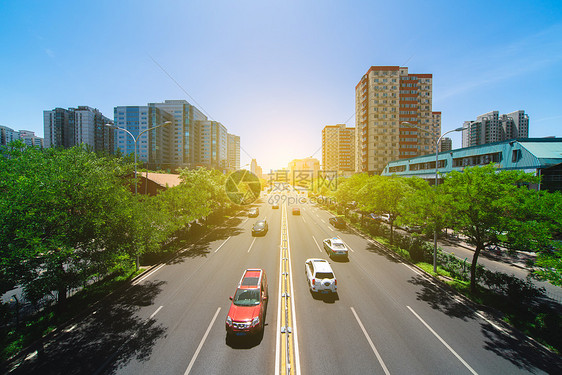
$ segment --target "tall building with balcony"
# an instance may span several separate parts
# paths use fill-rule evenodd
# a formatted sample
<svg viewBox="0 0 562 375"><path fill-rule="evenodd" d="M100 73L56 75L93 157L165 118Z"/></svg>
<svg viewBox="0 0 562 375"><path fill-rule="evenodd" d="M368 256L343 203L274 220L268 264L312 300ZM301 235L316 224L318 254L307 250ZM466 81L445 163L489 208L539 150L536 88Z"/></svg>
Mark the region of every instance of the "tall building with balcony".
<svg viewBox="0 0 562 375"><path fill-rule="evenodd" d="M236 135L232 134L228 134L227 149L227 153L228 169L232 170L236 170L240 169L240 137Z"/></svg>
<svg viewBox="0 0 562 375"><path fill-rule="evenodd" d="M404 158L428 154L432 152L432 148L440 133L440 113L432 111L432 74L410 74L407 67L391 66L372 66L362 78L356 87L356 121L355 144L355 171L379 175L389 161ZM439 117L439 123L435 122Z"/></svg>
<svg viewBox="0 0 562 375"><path fill-rule="evenodd" d="M45 136L44 143L45 147L63 147L67 148L83 144L95 151L103 151L112 153L114 149L114 132L104 124L112 123L112 120L103 115L98 109L85 106L79 106L76 108L56 108L52 110L44 111L44 132Z"/></svg>
<svg viewBox="0 0 562 375"><path fill-rule="evenodd" d="M462 148L519 138L528 138L529 132L529 116L522 110L518 110L507 114L499 115L499 111L493 111L477 116L476 121L465 121L462 126L468 130L463 131L462 144Z"/></svg>
<svg viewBox="0 0 562 375"><path fill-rule="evenodd" d="M322 131L322 169L326 171L336 171L340 174L351 174L355 169L355 128L349 128L342 124L325 126Z"/></svg>

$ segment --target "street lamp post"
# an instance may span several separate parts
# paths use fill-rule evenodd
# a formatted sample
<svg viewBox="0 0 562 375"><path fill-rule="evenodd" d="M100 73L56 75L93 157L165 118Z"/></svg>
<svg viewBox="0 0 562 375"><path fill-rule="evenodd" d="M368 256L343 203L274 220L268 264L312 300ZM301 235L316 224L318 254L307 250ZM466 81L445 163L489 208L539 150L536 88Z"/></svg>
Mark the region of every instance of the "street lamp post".
<svg viewBox="0 0 562 375"><path fill-rule="evenodd" d="M140 137L145 133L151 130L158 128L162 126L169 125L173 122L167 121L159 125L146 129L141 132L135 137L129 130L115 126L112 124L105 124L105 126L119 130L125 131L129 135L131 136L134 142L134 164L135 168L134 172L135 188L135 197L137 194L137 184L138 186L137 179L137 142ZM138 271L140 267L139 255L137 253L136 258L136 270Z"/></svg>
<svg viewBox="0 0 562 375"><path fill-rule="evenodd" d="M466 130L466 128L461 127L448 131L441 135L436 142L435 151L436 155L435 176L435 184L434 182L435 189L437 189L438 183L438 167L439 169L438 162L438 147L439 143L444 136L452 132L456 132ZM433 270L435 274L437 271L437 228L435 225L434 232L434 241L433 264ZM426 132L431 135L432 133L415 125L408 122L403 122L400 124L406 124L408 125Z"/></svg>

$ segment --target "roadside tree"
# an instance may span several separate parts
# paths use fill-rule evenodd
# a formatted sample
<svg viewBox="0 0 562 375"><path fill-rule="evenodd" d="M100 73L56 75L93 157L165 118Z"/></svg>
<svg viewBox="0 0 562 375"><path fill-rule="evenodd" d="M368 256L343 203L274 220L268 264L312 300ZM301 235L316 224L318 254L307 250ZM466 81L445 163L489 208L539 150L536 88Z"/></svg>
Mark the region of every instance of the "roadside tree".
<svg viewBox="0 0 562 375"><path fill-rule="evenodd" d="M476 268L480 254L488 245L496 245L508 239L513 243L530 243L534 241L542 242L548 234L547 226L544 222L535 220L536 216L532 214L533 206L531 202L538 200L539 193L528 188L527 184L538 182L538 178L520 171L498 171L493 164L481 167L466 167L463 172L453 171L446 175L442 186L443 200L442 210L447 212L446 219L447 225L468 238L468 242L476 248L474 253L471 265L470 286L472 293L476 288Z"/></svg>

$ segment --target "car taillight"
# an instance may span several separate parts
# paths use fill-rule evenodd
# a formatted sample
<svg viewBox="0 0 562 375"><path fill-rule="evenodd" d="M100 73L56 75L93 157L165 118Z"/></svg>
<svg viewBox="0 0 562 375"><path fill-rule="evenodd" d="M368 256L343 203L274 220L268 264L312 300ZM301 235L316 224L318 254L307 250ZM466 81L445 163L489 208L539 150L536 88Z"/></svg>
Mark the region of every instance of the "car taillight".
<svg viewBox="0 0 562 375"><path fill-rule="evenodd" d="M315 285L316 281L313 277L312 282L313 285L314 283Z"/></svg>
<svg viewBox="0 0 562 375"><path fill-rule="evenodd" d="M336 287L337 285L337 279L334 280Z"/></svg>

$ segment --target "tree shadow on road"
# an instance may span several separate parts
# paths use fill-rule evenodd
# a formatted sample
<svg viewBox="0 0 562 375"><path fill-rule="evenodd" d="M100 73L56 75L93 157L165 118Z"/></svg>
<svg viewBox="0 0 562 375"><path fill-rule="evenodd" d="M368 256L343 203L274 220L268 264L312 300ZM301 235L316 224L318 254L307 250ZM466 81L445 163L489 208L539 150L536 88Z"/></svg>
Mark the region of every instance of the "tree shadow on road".
<svg viewBox="0 0 562 375"><path fill-rule="evenodd" d="M367 247L366 246L366 250L384 257L388 260L394 263L399 263L401 262L397 257L392 255L389 250L386 250L383 245L378 245L370 241Z"/></svg>
<svg viewBox="0 0 562 375"><path fill-rule="evenodd" d="M559 356L533 341L519 331L503 323L498 312L482 306L474 305L461 299L455 292L439 285L422 276L415 276L408 282L421 288L417 292L417 299L425 302L433 309L443 313L450 317L460 319L464 321L473 320L478 320L485 340L484 348L507 360L520 369L533 373L540 371L551 374L560 372L562 361ZM498 324L494 326L487 321L482 319L475 309L486 310ZM496 326L502 326L501 331Z"/></svg>
<svg viewBox="0 0 562 375"><path fill-rule="evenodd" d="M156 342L166 336L164 328L153 320L144 320L135 315L142 306L150 306L161 289L163 282L147 282L141 285L135 285L120 293L112 301L102 302L95 311L91 312L81 320L72 322L69 326L32 347L31 351L37 350L37 355L32 359L25 361L24 357L19 358L20 364L13 373L17 374L96 374L111 373L135 359L141 362L148 360Z"/></svg>
<svg viewBox="0 0 562 375"><path fill-rule="evenodd" d="M417 292L417 299L426 302L434 309L442 312L449 316L464 320L474 319L475 315L475 311L465 304L463 300L454 298L454 294L445 290L445 289L426 278L421 276L416 276L407 282L421 287Z"/></svg>
<svg viewBox="0 0 562 375"><path fill-rule="evenodd" d="M240 235L244 231L237 227L232 227L221 227L209 229L206 233L205 229L200 229L201 231L197 239L191 238L183 239L185 240L178 239L174 246L175 246L176 255L166 262L168 264L176 264L181 263L186 259L190 258L205 257L211 253L210 244L215 241L225 241L228 237Z"/></svg>

